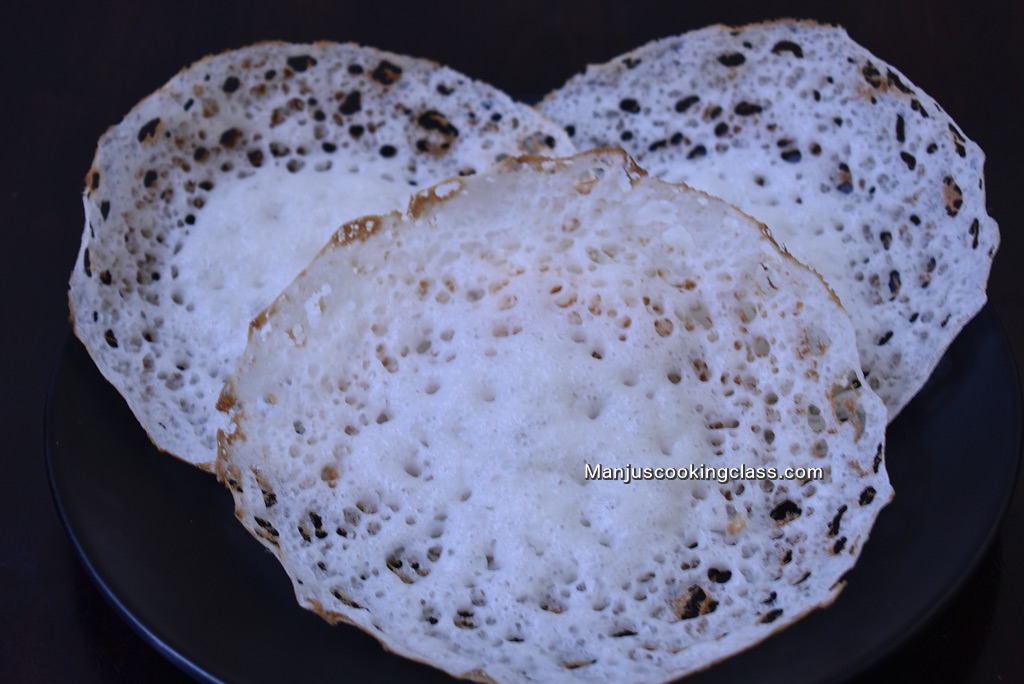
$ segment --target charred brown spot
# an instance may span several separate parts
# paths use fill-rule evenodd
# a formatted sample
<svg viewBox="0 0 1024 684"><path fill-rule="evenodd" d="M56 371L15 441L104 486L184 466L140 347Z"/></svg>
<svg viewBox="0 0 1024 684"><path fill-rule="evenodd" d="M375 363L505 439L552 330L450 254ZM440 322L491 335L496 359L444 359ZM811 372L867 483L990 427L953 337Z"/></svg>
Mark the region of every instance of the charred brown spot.
<svg viewBox="0 0 1024 684"><path fill-rule="evenodd" d="M304 72L311 67L316 65L317 63L316 59L309 55L298 55L287 58L286 64L295 72Z"/></svg>
<svg viewBox="0 0 1024 684"><path fill-rule="evenodd" d="M858 503L862 506L870 504L873 500L876 494L875 488L868 486L860 494Z"/></svg>
<svg viewBox="0 0 1024 684"><path fill-rule="evenodd" d="M693 619L714 612L717 607L718 603L709 597L701 587L695 585L690 587L686 593L676 598L672 603L672 610L680 620Z"/></svg>
<svg viewBox="0 0 1024 684"><path fill-rule="evenodd" d="M762 616L762 618L758 621L763 624L768 624L773 622L780 617L783 613L783 609L774 609Z"/></svg>
<svg viewBox="0 0 1024 684"><path fill-rule="evenodd" d="M412 577L407 574L404 570L405 563L401 558L401 554L405 551L400 547L386 557L385 564L388 569L395 574L406 584L412 584L414 581ZM470 612L470 617L473 615Z"/></svg>
<svg viewBox="0 0 1024 684"><path fill-rule="evenodd" d="M474 612L467 610L458 610L453 621L454 625L459 628L466 629L475 629L476 625L474 619Z"/></svg>
<svg viewBox="0 0 1024 684"><path fill-rule="evenodd" d="M342 102L339 106L338 111L344 115L351 115L361 111L361 92L357 90L348 93Z"/></svg>
<svg viewBox="0 0 1024 684"><path fill-rule="evenodd" d="M802 510L797 504L792 501L787 499L775 507L770 513L770 517L780 525L785 524L795 519L801 515Z"/></svg>
<svg viewBox="0 0 1024 684"><path fill-rule="evenodd" d="M887 69L886 75L887 81L890 86L894 87L904 94L912 94L913 92L909 87L905 85L896 73L890 69Z"/></svg>
<svg viewBox="0 0 1024 684"><path fill-rule="evenodd" d="M951 218L957 215L963 203L963 196L962 191L951 176L946 176L943 181L943 191L945 206L948 214Z"/></svg>
<svg viewBox="0 0 1024 684"><path fill-rule="evenodd" d="M637 100L630 98L623 98L619 104L619 109L625 112L632 113L638 113L642 110Z"/></svg>
<svg viewBox="0 0 1024 684"><path fill-rule="evenodd" d="M337 469L331 466L323 466L320 476L321 480L333 485L334 482L338 479L339 475Z"/></svg>
<svg viewBox="0 0 1024 684"><path fill-rule="evenodd" d="M966 150L964 145L965 139L962 133L951 123L947 125L952 136L957 155L963 158L966 156Z"/></svg>
<svg viewBox="0 0 1024 684"><path fill-rule="evenodd" d="M222 85L222 90L226 93L232 93L238 90L240 86L240 81L237 77L233 76L229 76Z"/></svg>
<svg viewBox="0 0 1024 684"><path fill-rule="evenodd" d="M220 144L226 148L233 148L242 137L242 132L238 129L233 127L223 132L219 139Z"/></svg>
<svg viewBox="0 0 1024 684"><path fill-rule="evenodd" d="M743 64L746 60L744 54L737 52L732 52L730 53L724 53L717 58L719 62L724 66L731 67L735 67Z"/></svg>
<svg viewBox="0 0 1024 684"><path fill-rule="evenodd" d="M331 590L331 594L339 601L345 605L357 609L363 609L363 607L340 590L335 588Z"/></svg>
<svg viewBox="0 0 1024 684"><path fill-rule="evenodd" d="M837 511L836 515L833 518L828 525L828 537L834 537L838 534L840 530L841 518L847 509L847 505L842 505Z"/></svg>
<svg viewBox="0 0 1024 684"><path fill-rule="evenodd" d="M160 129L161 120L158 118L154 118L142 126L139 131L137 138L140 143L145 143L152 142L157 136Z"/></svg>
<svg viewBox="0 0 1024 684"><path fill-rule="evenodd" d="M373 71L371 74L372 79L385 86L390 85L400 79L402 72L401 68L387 60L382 60Z"/></svg>
<svg viewBox="0 0 1024 684"><path fill-rule="evenodd" d="M791 41L784 40L776 43L771 50L774 54L779 55L787 52L801 59L804 55L802 49L799 45Z"/></svg>
<svg viewBox="0 0 1024 684"><path fill-rule="evenodd" d="M734 110L737 115L742 116L748 116L762 112L762 107L757 104L743 101L736 106Z"/></svg>
<svg viewBox="0 0 1024 684"><path fill-rule="evenodd" d="M268 521L264 519L254 515L254 521L259 527L267 532L274 537L279 537L279 533L273 525Z"/></svg>
<svg viewBox="0 0 1024 684"><path fill-rule="evenodd" d="M977 249L979 242L979 236L980 222L976 217L972 222L969 228L969 233L972 238L972 248Z"/></svg>
<svg viewBox="0 0 1024 684"><path fill-rule="evenodd" d="M420 115L417 121L418 125L424 129L430 131L437 131L442 135L448 137L455 137L459 134L457 128L449 122L445 116L436 110L430 110Z"/></svg>
<svg viewBox="0 0 1024 684"><path fill-rule="evenodd" d="M914 170L916 167L916 158L908 152L900 151L900 156L902 160L907 166L909 170Z"/></svg>
<svg viewBox="0 0 1024 684"><path fill-rule="evenodd" d="M597 658L589 660L581 660L565 661L560 664L566 669L573 670L588 666L593 664L597 662Z"/></svg>
<svg viewBox="0 0 1024 684"><path fill-rule="evenodd" d="M888 288L891 295L891 299L896 297L899 293L901 288L901 277L899 272L895 270L890 272L888 282Z"/></svg>
<svg viewBox="0 0 1024 684"><path fill-rule="evenodd" d="M716 568L710 568L707 573L708 579L714 582L723 584L731 580L732 572L728 570L723 570Z"/></svg>
<svg viewBox="0 0 1024 684"><path fill-rule="evenodd" d="M315 512L311 512L307 515L314 527L314 535L318 538L323 538L327 536L327 532L323 529L323 525L321 516Z"/></svg>
<svg viewBox="0 0 1024 684"><path fill-rule="evenodd" d="M873 88L877 89L882 87L883 81L881 73L870 60L862 69L862 74L864 78Z"/></svg>
<svg viewBox="0 0 1024 684"><path fill-rule="evenodd" d="M849 166L844 163L839 163L839 173L838 182L836 186L837 190L845 194L850 194L853 190L853 181L851 172Z"/></svg>
<svg viewBox="0 0 1024 684"><path fill-rule="evenodd" d="M560 601L550 596L548 596L540 602L539 607L544 611L556 614L560 614L566 611L566 606Z"/></svg>
<svg viewBox="0 0 1024 684"><path fill-rule="evenodd" d="M706 362L702 359L698 359L691 362L699 380L703 382L708 382L710 379L710 371Z"/></svg>
<svg viewBox="0 0 1024 684"><path fill-rule="evenodd" d="M691 95L676 102L674 106L675 111L679 113L684 113L693 105L699 102L699 97L696 95Z"/></svg>

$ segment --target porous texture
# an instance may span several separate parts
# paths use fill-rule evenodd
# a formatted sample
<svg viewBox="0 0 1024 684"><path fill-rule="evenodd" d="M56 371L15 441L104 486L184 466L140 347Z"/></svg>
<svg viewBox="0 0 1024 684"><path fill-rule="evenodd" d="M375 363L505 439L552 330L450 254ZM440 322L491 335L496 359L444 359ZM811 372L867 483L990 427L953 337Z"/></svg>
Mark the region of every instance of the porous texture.
<svg viewBox="0 0 1024 684"><path fill-rule="evenodd" d="M239 520L285 565L300 603L331 621L355 623L393 651L480 682L666 682L745 648L835 597L891 492L883 463L885 408L862 384L851 323L820 278L780 250L763 227L718 199L648 177L620 151L601 151L561 160L526 158L508 161L488 174L450 181L417 195L406 214L369 217L345 226L313 262L253 324L248 345L221 398L232 424L221 436L217 472L234 493ZM692 467L822 467L822 479L601 480L606 468Z"/></svg>
<svg viewBox="0 0 1024 684"><path fill-rule="evenodd" d="M349 44L301 45L266 43L208 58L188 67L138 105L101 139L83 194L86 222L80 253L71 278L70 298L74 328L102 372L119 389L157 447L207 468L215 459L216 431L225 424L213 404L244 346L249 322L303 268L342 223L358 216L403 208L411 192L451 176L471 174L508 155L571 150L562 130L493 88L430 62Z"/></svg>
<svg viewBox="0 0 1024 684"><path fill-rule="evenodd" d="M654 176L687 183L721 197L766 223L786 249L825 276L855 323L863 371L894 418L921 387L955 336L984 303L987 279L999 238L997 226L986 212L982 154L936 102L895 69L852 41L843 29L809 22L783 21L736 28L717 26L654 42L576 76L538 105L540 110L567 127L579 149L612 145L624 146Z"/></svg>

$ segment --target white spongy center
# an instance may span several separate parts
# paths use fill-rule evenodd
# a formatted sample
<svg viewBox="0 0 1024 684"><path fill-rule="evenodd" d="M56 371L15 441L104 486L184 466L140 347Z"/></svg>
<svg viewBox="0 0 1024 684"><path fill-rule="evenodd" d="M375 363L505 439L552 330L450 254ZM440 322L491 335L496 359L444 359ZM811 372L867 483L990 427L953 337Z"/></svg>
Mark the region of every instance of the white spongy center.
<svg viewBox="0 0 1024 684"><path fill-rule="evenodd" d="M323 172L302 174L255 174L241 178L224 179L210 198L172 263L179 268L178 292L189 294L188 307L170 310L169 315L181 314L181 328L190 320L221 321L217 328L203 328L210 338L202 347L213 348L222 343L220 329L244 331L251 319L288 284L319 251L342 222L352 217L404 209L409 197L409 187L388 175L388 164L364 162L350 170L339 165Z"/></svg>

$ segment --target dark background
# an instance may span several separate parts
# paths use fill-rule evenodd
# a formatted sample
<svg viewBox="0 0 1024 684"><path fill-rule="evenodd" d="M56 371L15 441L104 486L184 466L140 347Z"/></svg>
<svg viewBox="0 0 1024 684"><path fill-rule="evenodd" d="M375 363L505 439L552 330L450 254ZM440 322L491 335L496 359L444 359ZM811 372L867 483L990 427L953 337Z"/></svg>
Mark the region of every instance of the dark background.
<svg viewBox="0 0 1024 684"><path fill-rule="evenodd" d="M137 3L95 0L84 4L37 3L0 9L0 156L0 269L4 347L2 356L4 449L0 465L0 682L173 682L187 679L131 631L110 608L83 571L58 520L47 485L44 461L43 416L48 382L68 335L66 285L82 232L81 187L99 135L183 66L209 53L265 39L352 41L435 60L515 94L533 98L555 88L589 62L601 62L653 39L714 23L740 23L792 15L843 24L852 37L931 94L985 151L989 208L1001 227L1002 241L989 286L990 305L1005 328L1019 364L1024 357L1024 247L1018 223L1024 171L1024 2L892 0L883 4L790 2L678 2L667 12L662 4L635 1L460 3L333 3L325 1ZM1024 487L1019 480L1009 512L993 545L963 589L928 626L868 672L864 682L887 673L925 681L1024 682ZM977 600L979 585L985 585L985 601Z"/></svg>

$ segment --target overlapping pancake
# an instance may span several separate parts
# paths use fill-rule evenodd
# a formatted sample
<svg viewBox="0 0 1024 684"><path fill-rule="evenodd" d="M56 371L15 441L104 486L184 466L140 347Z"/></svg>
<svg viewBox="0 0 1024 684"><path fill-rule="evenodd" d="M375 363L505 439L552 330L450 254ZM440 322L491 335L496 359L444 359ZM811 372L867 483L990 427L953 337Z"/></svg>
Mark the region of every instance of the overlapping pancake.
<svg viewBox="0 0 1024 684"><path fill-rule="evenodd" d="M511 154L568 152L572 149L561 129L494 88L431 62L354 45L265 43L204 59L189 67L143 101L101 139L84 191L86 221L80 253L71 278L70 299L74 329L107 379L118 388L157 447L205 468L213 465L217 429L226 425L214 407L222 385L244 347L248 322L303 268L342 223L355 217L404 207L411 192L451 176L472 174Z"/></svg>
<svg viewBox="0 0 1024 684"><path fill-rule="evenodd" d="M982 154L936 102L900 72L852 41L843 29L804 21L780 21L739 27L716 26L653 42L576 76L538 105L542 112L566 126L579 149L621 144L652 176L688 183L732 203L769 226L776 238L798 258L822 274L840 298L856 325L863 372L894 418L922 386L955 336L984 304L987 279L999 239L997 226L986 210Z"/></svg>
<svg viewBox="0 0 1024 684"><path fill-rule="evenodd" d="M883 464L886 408L863 383L852 324L821 278L780 249L764 227L719 199L647 176L620 151L604 150L565 159L519 158L469 178L451 180L420 193L406 211L350 222L254 322L247 347L221 398L231 424L221 435L217 471L233 493L240 522L278 557L294 583L298 601L331 621L357 624L397 653L478 681L669 681L746 648L837 596L891 490Z"/></svg>

